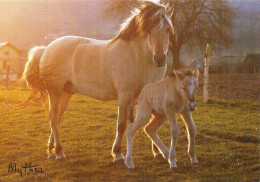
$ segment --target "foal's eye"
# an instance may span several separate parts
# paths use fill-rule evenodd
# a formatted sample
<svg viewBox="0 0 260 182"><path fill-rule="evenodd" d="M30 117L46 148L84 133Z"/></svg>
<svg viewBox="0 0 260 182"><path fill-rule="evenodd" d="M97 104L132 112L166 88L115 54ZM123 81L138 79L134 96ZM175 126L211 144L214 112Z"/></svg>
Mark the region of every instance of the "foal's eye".
<svg viewBox="0 0 260 182"><path fill-rule="evenodd" d="M185 87L182 87L183 90L186 90Z"/></svg>

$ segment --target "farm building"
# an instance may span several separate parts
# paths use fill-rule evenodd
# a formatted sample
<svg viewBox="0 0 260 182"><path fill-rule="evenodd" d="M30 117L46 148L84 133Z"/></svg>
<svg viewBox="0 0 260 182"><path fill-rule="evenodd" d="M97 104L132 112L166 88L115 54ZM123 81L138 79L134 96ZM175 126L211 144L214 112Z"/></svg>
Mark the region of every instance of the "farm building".
<svg viewBox="0 0 260 182"><path fill-rule="evenodd" d="M17 48L8 42L3 42L5 43L0 43L0 80L2 80L6 79L7 75L7 71L8 73L8 77L11 81L15 80L21 75L24 64L24 59L23 59L20 57L21 53L21 51Z"/></svg>
<svg viewBox="0 0 260 182"><path fill-rule="evenodd" d="M259 72L260 56L260 54L247 54L243 63L243 65L245 72L250 73L252 73Z"/></svg>

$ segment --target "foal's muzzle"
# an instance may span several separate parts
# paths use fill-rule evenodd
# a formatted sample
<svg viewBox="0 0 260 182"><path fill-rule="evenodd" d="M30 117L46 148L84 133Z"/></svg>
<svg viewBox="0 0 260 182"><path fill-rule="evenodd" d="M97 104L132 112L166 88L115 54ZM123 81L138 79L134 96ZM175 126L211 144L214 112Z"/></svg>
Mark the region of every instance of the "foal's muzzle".
<svg viewBox="0 0 260 182"><path fill-rule="evenodd" d="M196 102L188 102L188 106L190 111L194 111L196 107Z"/></svg>
<svg viewBox="0 0 260 182"><path fill-rule="evenodd" d="M166 57L166 55L164 54L155 54L153 58L155 62L157 67L161 67L165 65Z"/></svg>

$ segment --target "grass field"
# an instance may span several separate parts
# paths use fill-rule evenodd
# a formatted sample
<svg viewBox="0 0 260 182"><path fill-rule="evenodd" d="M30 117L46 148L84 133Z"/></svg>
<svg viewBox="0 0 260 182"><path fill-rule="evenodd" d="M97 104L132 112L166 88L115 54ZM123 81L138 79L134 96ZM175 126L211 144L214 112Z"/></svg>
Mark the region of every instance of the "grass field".
<svg viewBox="0 0 260 182"><path fill-rule="evenodd" d="M117 102L100 102L81 95L76 95L72 98L69 109L64 116L59 129L64 151L67 157L67 162L46 160L47 141L50 133L49 122L46 121L45 109L41 103L34 103L23 110L15 111L9 108L2 102L4 97L19 101L25 100L29 94L28 90L13 88L6 89L1 86L0 94L0 181L190 181L194 182L199 181L259 181L260 170L259 151L259 102L250 100L225 100L217 98L211 98L208 104L202 103L200 97L197 109L192 115L197 126L196 151L199 164L191 166L187 152L187 137L184 125L180 119L178 119L181 132L177 144L177 169L171 170L168 163L162 159L154 159L151 150L151 142L143 131L139 130L136 135L133 147L133 158L136 168L135 170L129 170L121 163L114 164L110 155L115 133L117 110ZM15 162L19 168L30 162L43 169L44 173L38 173L24 172L22 178L19 173L8 173L8 166L10 162ZM168 123L161 128L159 134L168 147L170 143L170 132ZM123 144L123 152L126 152L125 138Z"/></svg>

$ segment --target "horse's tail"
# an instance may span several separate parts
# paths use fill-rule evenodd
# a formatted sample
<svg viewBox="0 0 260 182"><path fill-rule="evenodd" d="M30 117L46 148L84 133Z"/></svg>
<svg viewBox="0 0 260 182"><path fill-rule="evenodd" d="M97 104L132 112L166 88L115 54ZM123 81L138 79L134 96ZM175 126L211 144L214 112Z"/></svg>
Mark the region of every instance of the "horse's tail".
<svg viewBox="0 0 260 182"><path fill-rule="evenodd" d="M40 77L39 74L39 62L43 52L45 48L44 46L37 46L39 47L35 47L30 50L28 56L28 60L26 64L25 63L25 68L22 76L22 80L23 78L31 88L31 93L29 98L24 102L17 105L12 105L5 101L6 104L14 109L22 109L29 105L32 101L40 102L41 101L45 101L45 99L47 96L47 94L44 82L43 81ZM39 91L40 95L39 97L36 96Z"/></svg>
<svg viewBox="0 0 260 182"><path fill-rule="evenodd" d="M26 64L25 63L25 68L22 77L33 90L38 91L45 91L44 83L43 82L39 75L39 62L43 52L45 48L44 46L38 46L40 47L35 47L30 50L28 56L28 60Z"/></svg>

